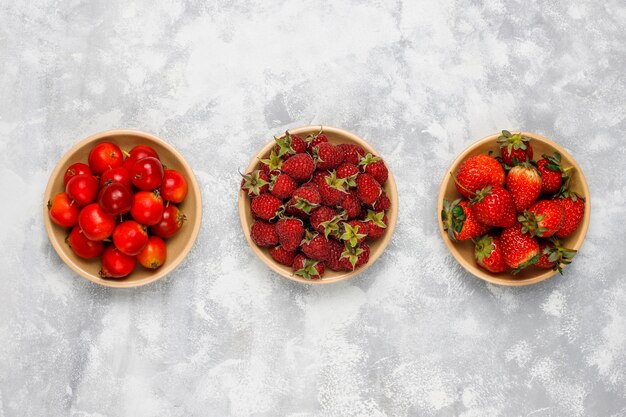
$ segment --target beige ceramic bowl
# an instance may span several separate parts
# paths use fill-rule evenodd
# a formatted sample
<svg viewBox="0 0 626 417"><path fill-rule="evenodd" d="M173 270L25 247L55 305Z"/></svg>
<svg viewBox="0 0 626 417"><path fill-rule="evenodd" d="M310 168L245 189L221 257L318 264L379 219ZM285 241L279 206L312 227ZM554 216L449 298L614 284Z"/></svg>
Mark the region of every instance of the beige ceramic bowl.
<svg viewBox="0 0 626 417"><path fill-rule="evenodd" d="M240 191L239 200L239 213L244 234L253 251L267 266L280 275L289 279L300 282L312 284L323 284L332 283L348 279L364 271L380 257L392 237L397 222L398 199L397 190L393 175L389 171L389 177L383 188L391 201L391 209L387 212L388 222L387 230L384 235L376 241L370 242L370 258L367 264L353 271L345 272L339 272L326 269L324 277L318 280L307 280L293 274L292 268L275 262L267 249L258 247L250 238L250 229L254 221L251 214L250 205L250 200L244 191ZM374 155L382 157L379 153L374 150L366 141L349 132L338 128L323 126L323 132L332 144L355 143ZM253 158L246 170L247 173L257 168L258 160L267 157L275 143L273 139ZM320 132L320 125L302 127L295 129L290 129L289 133L303 137Z"/></svg>
<svg viewBox="0 0 626 417"><path fill-rule="evenodd" d="M496 284L512 286L520 286L534 284L545 280L554 275L556 271L541 269L534 267L527 268L516 275L506 272L498 274L491 273L483 269L476 264L474 258L474 246L471 241L459 242L452 242L444 230L440 214L442 210L444 198L452 201L460 197L450 173L456 173L462 162L472 156L493 151L494 155L499 155L499 147L496 141L501 134L497 133L484 138L478 141L465 150L453 163L445 173L438 197L438 209L439 227L445 243L452 254L465 269L477 277L489 282ZM530 137L535 161L541 158L542 154L551 154L558 150L562 157L562 166L575 168L571 171L572 179L572 189L585 198L586 204L585 215L579 227L573 234L562 240L564 246L578 251L584 240L590 220L590 196L586 180L580 167L569 153L556 143L540 135L527 132L520 132L525 136ZM573 262L577 262L575 257Z"/></svg>
<svg viewBox="0 0 626 417"><path fill-rule="evenodd" d="M194 244L200 228L202 211L200 191L192 169L172 146L155 136L144 132L132 130L110 130L93 135L80 142L64 155L51 174L44 196L44 222L48 236L54 248L62 260L79 275L97 284L113 287L137 287L158 280L173 270L183 260ZM118 145L122 150L128 151L136 145L142 144L150 146L156 150L165 166L182 172L188 183L188 195L179 206L188 219L178 234L166 240L167 254L165 265L154 271L145 269L139 263L132 274L122 279L101 279L98 274L101 265L100 259L88 260L77 257L64 241L70 230L54 224L49 217L46 204L53 196L64 190L63 181L64 173L70 165L76 162L86 163L90 150L98 143L105 141Z"/></svg>

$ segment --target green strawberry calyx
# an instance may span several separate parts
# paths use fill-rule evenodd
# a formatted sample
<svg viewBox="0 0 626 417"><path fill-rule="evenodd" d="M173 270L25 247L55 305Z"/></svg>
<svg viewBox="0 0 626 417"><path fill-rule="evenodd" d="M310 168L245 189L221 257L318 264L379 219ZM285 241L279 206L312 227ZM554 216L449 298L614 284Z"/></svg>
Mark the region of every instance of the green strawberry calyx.
<svg viewBox="0 0 626 417"><path fill-rule="evenodd" d="M241 174L244 179L244 183L242 188L247 191L249 195L254 195L258 196L262 187L268 184L268 182L260 177L261 170L256 170L246 175Z"/></svg>
<svg viewBox="0 0 626 417"><path fill-rule="evenodd" d="M548 230L547 228L543 227L542 222L545 218L545 214L538 214L531 211L525 210L523 214L519 215L517 219L522 225L521 233L526 233L533 237L536 236L543 237Z"/></svg>
<svg viewBox="0 0 626 417"><path fill-rule="evenodd" d="M576 250L570 249L562 246L561 242L555 238L551 238L550 241L552 244L545 247L542 254L548 255L548 261L555 264L553 270L557 271L563 276L563 267L570 264L577 252Z"/></svg>
<svg viewBox="0 0 626 417"><path fill-rule="evenodd" d="M344 223L344 233L339 238L345 242L347 247L348 243L351 247L355 247L358 245L359 241L366 237L366 234L359 233L360 227L359 225L353 226L347 223Z"/></svg>
<svg viewBox="0 0 626 417"><path fill-rule="evenodd" d="M333 171L328 174L330 175L325 176L324 179L326 184L330 187L337 190L347 193L346 186L346 179L342 178L338 178L334 169Z"/></svg>
<svg viewBox="0 0 626 417"><path fill-rule="evenodd" d="M268 166L270 172L272 171L279 170L282 168L282 164L283 162L282 158L278 155L276 153L273 149L270 153L269 157L265 159L260 159L260 161Z"/></svg>
<svg viewBox="0 0 626 417"><path fill-rule="evenodd" d="M461 199L457 199L452 202L444 198L443 207L441 214L441 219L443 224L444 230L448 232L448 235L451 240L456 241L456 234L460 233L463 227L466 217L463 207L460 206Z"/></svg>
<svg viewBox="0 0 626 417"><path fill-rule="evenodd" d="M359 255L361 255L364 251L362 248L358 247L350 246L346 243L345 245L345 249L342 253L340 259L342 259L347 258L351 264L353 271L355 267L358 260Z"/></svg>
<svg viewBox="0 0 626 417"><path fill-rule="evenodd" d="M475 248L474 252L477 261L482 264L485 258L489 258L495 249L495 245L493 243L493 238L489 235L484 235L478 239L475 243Z"/></svg>
<svg viewBox="0 0 626 417"><path fill-rule="evenodd" d="M302 268L301 268L294 272L294 274L302 277L308 280L310 280L315 277L319 277L319 272L316 267L319 262L311 259L304 259Z"/></svg>
<svg viewBox="0 0 626 417"><path fill-rule="evenodd" d="M383 228L385 228L388 226L384 223L383 219L385 215L385 211L377 212L376 212L372 210L368 210L367 218L364 220L373 222L376 226Z"/></svg>

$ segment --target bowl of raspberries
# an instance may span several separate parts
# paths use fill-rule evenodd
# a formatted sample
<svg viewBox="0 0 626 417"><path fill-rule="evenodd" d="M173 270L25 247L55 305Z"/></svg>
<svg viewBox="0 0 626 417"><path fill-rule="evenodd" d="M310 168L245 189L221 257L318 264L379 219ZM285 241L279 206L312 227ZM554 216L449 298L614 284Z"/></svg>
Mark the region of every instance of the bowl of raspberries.
<svg viewBox="0 0 626 417"><path fill-rule="evenodd" d="M307 126L288 131L268 143L253 159L243 175L239 200L240 219L245 236L256 255L276 273L292 280L309 283L330 283L347 279L363 271L376 261L390 241L397 219L397 190L392 174L379 154L363 140L350 132L333 127Z"/></svg>
<svg viewBox="0 0 626 417"><path fill-rule="evenodd" d="M573 260L584 240L588 228L590 215L590 200L588 187L582 171L570 154L553 141L536 133L503 131L480 140L464 151L454 162L444 177L438 199L439 225L444 241L454 257L469 272L482 279L495 284L518 286L540 282L565 269Z"/></svg>

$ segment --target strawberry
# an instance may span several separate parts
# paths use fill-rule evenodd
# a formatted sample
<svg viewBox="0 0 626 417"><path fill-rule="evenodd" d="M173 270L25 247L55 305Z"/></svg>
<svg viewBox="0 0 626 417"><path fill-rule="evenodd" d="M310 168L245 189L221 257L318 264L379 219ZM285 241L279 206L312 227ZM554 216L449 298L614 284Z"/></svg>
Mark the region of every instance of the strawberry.
<svg viewBox="0 0 626 417"><path fill-rule="evenodd" d="M310 179L315 169L315 164L309 153L299 153L294 155L282 163L282 172L288 175L298 182L304 182Z"/></svg>
<svg viewBox="0 0 626 417"><path fill-rule="evenodd" d="M488 186L503 186L505 179L505 174L503 169L499 162L494 158L485 154L479 154L465 160L461 165L455 177L456 187L460 194L467 198L472 197L475 192Z"/></svg>
<svg viewBox="0 0 626 417"><path fill-rule="evenodd" d="M357 190L357 194L359 198L363 203L368 204L373 204L380 196L382 192L382 188L375 178L369 174L363 173L358 176L356 180Z"/></svg>
<svg viewBox="0 0 626 417"><path fill-rule="evenodd" d="M391 206L391 204L390 200L384 190L383 190L380 196L376 202L372 204L372 206L375 210L380 211L380 210L385 211L389 210Z"/></svg>
<svg viewBox="0 0 626 417"><path fill-rule="evenodd" d="M344 210L346 214L348 219L352 219L356 218L360 215L361 211L361 203L359 199L355 190L353 190L348 193L344 195L343 199L341 200L340 207Z"/></svg>
<svg viewBox="0 0 626 417"><path fill-rule="evenodd" d="M351 220L343 223L340 239L347 245L354 247L363 242L367 236L368 226L364 222L357 220Z"/></svg>
<svg viewBox="0 0 626 417"><path fill-rule="evenodd" d="M365 155L366 153L364 149L358 145L352 144L340 144L338 146L344 155L344 161L358 166L361 156Z"/></svg>
<svg viewBox="0 0 626 417"><path fill-rule="evenodd" d="M297 251L289 251L285 250L282 246L278 246L271 248L269 252L272 258L277 262L283 265L291 267L293 264Z"/></svg>
<svg viewBox="0 0 626 417"><path fill-rule="evenodd" d="M337 169L337 177L345 179L345 182L348 187L356 187L356 181L355 183L356 178L360 172L358 167L355 165L347 162L343 162Z"/></svg>
<svg viewBox="0 0 626 417"><path fill-rule="evenodd" d="M345 248L343 244L336 240L332 239L328 241L329 245L329 255L327 260L325 263L326 267L334 271L340 271L344 270L341 260L342 253L344 252Z"/></svg>
<svg viewBox="0 0 626 417"><path fill-rule="evenodd" d="M500 186L491 187L490 186L478 191L475 196L471 200L472 209L474 214L478 221L486 225L502 227L510 227L514 225L516 221L516 209L512 198L508 191Z"/></svg>
<svg viewBox="0 0 626 417"><path fill-rule="evenodd" d="M324 206L321 206L311 211L310 222L311 226L320 233L324 233L324 228L322 225L323 222L327 222L333 220L337 215L336 210L332 208Z"/></svg>
<svg viewBox="0 0 626 417"><path fill-rule="evenodd" d="M323 277L325 270L323 263L315 260L306 258L303 254L298 254L295 258L293 264L294 275L300 276L308 280L316 279L320 279Z"/></svg>
<svg viewBox="0 0 626 417"><path fill-rule="evenodd" d="M296 135L291 135L287 130L284 136L279 138L273 137L277 143L274 147L273 150L277 155L285 160L293 155L298 153L302 153L306 152L307 148L307 144L304 139Z"/></svg>
<svg viewBox="0 0 626 417"><path fill-rule="evenodd" d="M265 172L268 176L279 173L282 167L283 160L273 149L267 159L260 159L260 166L262 171Z"/></svg>
<svg viewBox="0 0 626 417"><path fill-rule="evenodd" d="M367 227L367 237L373 239L377 239L383 235L386 229L388 222L387 216L386 216L384 211L378 212L378 213L368 209L368 214L366 219L364 223Z"/></svg>
<svg viewBox="0 0 626 417"><path fill-rule="evenodd" d="M277 216L281 208L282 204L281 200L270 194L262 194L258 196L253 198L251 202L251 210L253 215L264 220L269 220Z"/></svg>
<svg viewBox="0 0 626 417"><path fill-rule="evenodd" d="M317 232L313 233L307 230L305 234L305 238L302 242L301 249L304 254L308 257L315 260L322 261L326 261L329 256L329 252L330 248L328 239L318 233Z"/></svg>
<svg viewBox="0 0 626 417"><path fill-rule="evenodd" d="M568 236L577 230L580 223L584 216L585 210L585 200L579 195L577 193L566 190L553 199L561 206L566 216L562 225L555 234L556 237L561 238Z"/></svg>
<svg viewBox="0 0 626 417"><path fill-rule="evenodd" d="M563 170L560 165L561 160L561 156L557 151L551 156L543 155L543 159L536 162L542 179L542 184L541 193L545 195L557 193L560 189L567 170Z"/></svg>
<svg viewBox="0 0 626 417"><path fill-rule="evenodd" d="M275 227L279 240L281 246L288 251L296 250L300 245L304 236L305 230L301 219L285 217L278 220Z"/></svg>
<svg viewBox="0 0 626 417"><path fill-rule="evenodd" d="M499 237L494 234L488 234L483 236L476 241L474 253L477 264L490 272L497 273L505 271L508 267L504 260L504 257L502 253L500 240Z"/></svg>
<svg viewBox="0 0 626 417"><path fill-rule="evenodd" d="M374 157L371 153L367 153L364 157L361 158L359 164L362 168L364 173L368 173L374 177L378 182L379 184L383 185L387 181L388 175L388 170L383 160L379 157Z"/></svg>
<svg viewBox="0 0 626 417"><path fill-rule="evenodd" d="M563 247L557 239L551 239L548 241L539 241L539 247L541 256L535 265L540 268L547 269L552 269L562 274L563 266L570 264L577 251Z"/></svg>
<svg viewBox="0 0 626 417"><path fill-rule="evenodd" d="M344 270L353 270L367 263L369 259L370 249L368 245L364 242L355 247L351 247L350 245L346 245L344 250L341 255L340 264Z"/></svg>
<svg viewBox="0 0 626 417"><path fill-rule="evenodd" d="M530 207L537 199L541 192L542 183L540 174L534 166L527 162L523 162L513 167L509 172L506 178L506 187L511 194L517 211L522 212Z"/></svg>
<svg viewBox="0 0 626 417"><path fill-rule="evenodd" d="M330 174L325 177L323 182L320 182L318 185L323 204L329 206L336 206L342 201L346 194L345 185L345 180L336 176L336 171L333 170Z"/></svg>
<svg viewBox="0 0 626 417"><path fill-rule="evenodd" d="M312 152L314 147L315 147L321 143L329 141L327 137L327 136L322 133L322 129L316 134L310 134L305 140L307 144L307 148L309 152Z"/></svg>
<svg viewBox="0 0 626 417"><path fill-rule="evenodd" d="M284 199L289 198L298 187L296 181L286 174L281 173L273 176L269 187L271 194L280 199Z"/></svg>
<svg viewBox="0 0 626 417"><path fill-rule="evenodd" d="M344 160L344 156L340 149L337 146L327 142L322 142L313 148L313 154L314 154L318 169L327 170L332 170L338 167Z"/></svg>
<svg viewBox="0 0 626 417"><path fill-rule="evenodd" d="M491 226L485 225L479 222L475 216L468 200L457 199L451 203L447 200L444 200L441 215L444 230L448 232L449 238L454 241L462 241L472 239L482 235L491 229Z"/></svg>
<svg viewBox="0 0 626 417"><path fill-rule="evenodd" d="M251 239L259 246L263 247L267 247L277 245L279 241L278 235L274 224L266 222L261 220L257 220L252 226L250 232Z"/></svg>
<svg viewBox="0 0 626 417"><path fill-rule="evenodd" d="M521 270L537 262L540 256L539 246L536 240L532 237L522 232L522 226L519 222L513 226L503 230L500 236L501 249L503 253L505 262L509 267L514 269L513 273L515 274Z"/></svg>
<svg viewBox="0 0 626 417"><path fill-rule="evenodd" d="M319 187L319 185L323 182L325 182L325 178L329 173L328 171L322 170L316 170L311 178L310 183L314 183L315 184Z"/></svg>
<svg viewBox="0 0 626 417"><path fill-rule="evenodd" d="M565 219L565 213L563 209L558 203L553 200L540 200L518 217L519 222L523 225L522 232L534 236L546 238L555 234L562 226Z"/></svg>
<svg viewBox="0 0 626 417"><path fill-rule="evenodd" d="M259 170L255 170L243 176L241 187L242 190L246 191L249 196L257 196L264 193L268 192L269 186L269 178L267 174L263 171Z"/></svg>
<svg viewBox="0 0 626 417"><path fill-rule="evenodd" d="M533 154L533 150L530 142L530 138L524 136L520 133L512 134L507 130L503 130L502 135L498 138L498 142L500 145L500 149L503 162L508 166L511 167L518 163L532 160Z"/></svg>
<svg viewBox="0 0 626 417"><path fill-rule="evenodd" d="M308 183L295 190L287 206L287 213L297 215L300 217L306 217L311 214L311 210L319 206L321 202L321 197L316 185L312 183Z"/></svg>

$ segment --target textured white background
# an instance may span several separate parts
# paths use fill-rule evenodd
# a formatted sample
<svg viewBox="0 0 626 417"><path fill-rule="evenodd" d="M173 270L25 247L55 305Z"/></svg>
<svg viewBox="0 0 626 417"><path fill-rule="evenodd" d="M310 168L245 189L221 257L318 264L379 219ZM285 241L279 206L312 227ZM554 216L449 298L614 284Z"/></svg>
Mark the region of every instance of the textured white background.
<svg viewBox="0 0 626 417"><path fill-rule="evenodd" d="M626 4L622 1L460 1L301 1L129 2L122 0L4 1L0 10L0 416L338 416L626 416L626 278L624 272L623 220L626 216L625 158L626 96ZM332 124L360 134L382 153L397 178L401 201L398 228L386 253L370 270L350 282L320 287L301 286L274 275L253 256L241 233L236 208L238 173L272 134L305 124ZM45 235L41 214L43 189L57 160L78 140L98 131L119 127L139 128L159 135L177 147L195 169L204 197L204 219L198 241L187 260L171 275L156 284L132 290L102 288L75 276L58 258ZM486 284L464 273L447 252L437 231L436 192L448 165L470 142L504 128L534 131L559 141L578 160L588 178L593 200L591 224L585 246L565 275L528 288L504 288Z"/></svg>

